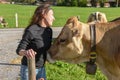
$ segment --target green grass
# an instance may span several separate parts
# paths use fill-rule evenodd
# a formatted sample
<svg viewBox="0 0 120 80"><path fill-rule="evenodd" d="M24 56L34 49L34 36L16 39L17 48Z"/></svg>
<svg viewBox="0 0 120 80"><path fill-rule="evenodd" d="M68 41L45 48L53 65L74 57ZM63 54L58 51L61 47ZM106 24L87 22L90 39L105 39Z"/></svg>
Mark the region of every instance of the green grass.
<svg viewBox="0 0 120 80"><path fill-rule="evenodd" d="M26 27L27 26L30 19L33 13L33 11L35 8L35 6L31 6L19 5L3 4L0 4L0 8L1 12L0 10L0 16L3 16L6 20L8 23L8 27L11 27L9 28L14 27L15 27L15 15L17 12L18 16L19 27Z"/></svg>
<svg viewBox="0 0 120 80"><path fill-rule="evenodd" d="M115 18L120 16L119 11L120 13L120 8L87 8L73 7L55 7L53 8L55 12L55 16L56 20L54 25L56 26L60 26L58 25L63 26L68 18L72 16L78 16L79 14L80 18L80 21L85 22L87 21L88 17L90 14L90 13L98 11L105 13L107 15L107 19L110 20L114 19Z"/></svg>
<svg viewBox="0 0 120 80"><path fill-rule="evenodd" d="M80 21L85 22L87 21L89 14L93 12L100 11L106 13L108 21L109 20L111 20L120 16L120 10L119 6L118 8L89 8L73 7L53 7L55 6L52 7L54 11L55 19L56 19L53 24L54 27L59 27L64 26L65 23L69 17L74 16L78 16L79 14L80 18ZM19 27L25 27L27 26L32 15L34 11L37 6L32 6L28 5L30 6L24 5L20 5L4 4L0 4L0 16L3 16L5 18L9 25L7 26L11 28L11 27L15 27L15 13L18 13L19 23Z"/></svg>
<svg viewBox="0 0 120 80"><path fill-rule="evenodd" d="M85 63L76 65L74 64L70 64L61 62L57 62L53 64L46 64L47 78L49 80L107 80L105 76L103 75L99 69L97 71L95 75L90 75L86 74L85 69Z"/></svg>

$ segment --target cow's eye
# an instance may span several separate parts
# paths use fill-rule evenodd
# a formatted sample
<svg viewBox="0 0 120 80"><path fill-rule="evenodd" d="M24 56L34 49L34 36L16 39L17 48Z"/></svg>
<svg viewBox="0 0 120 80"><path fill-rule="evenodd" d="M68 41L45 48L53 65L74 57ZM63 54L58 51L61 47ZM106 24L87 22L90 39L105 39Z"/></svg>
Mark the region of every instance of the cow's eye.
<svg viewBox="0 0 120 80"><path fill-rule="evenodd" d="M67 40L63 39L60 39L60 42L65 42Z"/></svg>

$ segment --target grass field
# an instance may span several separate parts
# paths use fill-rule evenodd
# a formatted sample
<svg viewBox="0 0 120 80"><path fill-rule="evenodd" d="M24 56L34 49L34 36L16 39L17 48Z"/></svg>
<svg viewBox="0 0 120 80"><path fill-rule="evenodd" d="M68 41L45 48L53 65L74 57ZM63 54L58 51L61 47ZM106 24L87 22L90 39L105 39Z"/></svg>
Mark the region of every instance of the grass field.
<svg viewBox="0 0 120 80"><path fill-rule="evenodd" d="M89 8L73 7L52 7L54 11L55 19L56 19L53 24L53 27L59 27L63 26L68 18L72 16L78 16L79 14L80 18L80 21L85 22L86 22L90 13L98 11L106 13L108 21L109 20L111 20L115 18L120 16L120 10L119 6L118 8ZM15 24L15 15L17 12L18 16L19 27L25 27L27 26L32 15L34 11L37 6L20 5L4 4L0 4L0 16L3 16L6 20L8 23L8 27L13 27L17 26Z"/></svg>
<svg viewBox="0 0 120 80"><path fill-rule="evenodd" d="M79 64L78 65L65 63L61 62L57 62L53 64L52 64L47 63L46 65L47 77L48 80L107 80L107 78L103 75L99 69L97 71L95 75L92 75L86 74L85 69L85 63Z"/></svg>
<svg viewBox="0 0 120 80"><path fill-rule="evenodd" d="M46 64L47 76L47 80L107 80L105 76L101 73L99 69L97 71L96 75L89 75L85 73L85 63L77 65L73 64L69 64L61 62L57 62L53 64L46 63L48 64ZM56 19L53 25L53 27L58 27L63 26L68 18L72 16L77 16L79 15L80 17L80 21L85 22L86 22L88 17L90 13L98 11L106 13L107 17L107 18L109 21L115 18L120 16L120 8L89 8L73 7L52 7L54 11L55 17ZM15 13L18 13L19 23L19 27L25 27L27 26L36 6L19 5L15 5L7 4L9 5L4 4L0 4L0 16L3 16L6 20L8 23L8 27L11 28L15 27Z"/></svg>

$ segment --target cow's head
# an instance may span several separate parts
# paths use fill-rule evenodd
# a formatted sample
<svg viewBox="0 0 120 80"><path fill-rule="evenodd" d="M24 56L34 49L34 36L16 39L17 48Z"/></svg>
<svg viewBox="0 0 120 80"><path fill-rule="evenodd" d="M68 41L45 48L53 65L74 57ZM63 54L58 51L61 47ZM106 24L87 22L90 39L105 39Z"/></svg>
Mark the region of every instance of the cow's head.
<svg viewBox="0 0 120 80"><path fill-rule="evenodd" d="M53 61L54 60L62 60L68 62L74 63L78 63L82 62L86 60L88 60L89 55L86 53L88 53L90 49L89 50L90 44L89 45L90 36L89 29L89 25L82 23L79 21L78 21L77 17L72 17L68 19L61 32L55 41L54 41L52 46L51 47L48 51L49 55L48 53L48 57L51 57Z"/></svg>
<svg viewBox="0 0 120 80"><path fill-rule="evenodd" d="M105 13L99 12L94 12L89 15L87 23L91 23L89 24L97 22L100 23L106 23L107 21L107 19Z"/></svg>

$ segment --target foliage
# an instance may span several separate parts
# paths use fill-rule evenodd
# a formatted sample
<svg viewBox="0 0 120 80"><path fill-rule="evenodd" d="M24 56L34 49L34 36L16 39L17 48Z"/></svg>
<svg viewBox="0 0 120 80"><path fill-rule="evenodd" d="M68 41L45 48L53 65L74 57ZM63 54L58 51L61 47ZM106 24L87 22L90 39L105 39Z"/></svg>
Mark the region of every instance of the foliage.
<svg viewBox="0 0 120 80"><path fill-rule="evenodd" d="M87 2L86 0L57 0L57 5L60 6L85 6Z"/></svg>
<svg viewBox="0 0 120 80"><path fill-rule="evenodd" d="M57 0L57 4L58 6L62 6L63 5L63 1L65 0Z"/></svg>
<svg viewBox="0 0 120 80"><path fill-rule="evenodd" d="M110 0L103 0L103 2L108 2Z"/></svg>
<svg viewBox="0 0 120 80"><path fill-rule="evenodd" d="M87 1L88 0L80 0L78 3L78 5L82 7L86 7Z"/></svg>
<svg viewBox="0 0 120 80"><path fill-rule="evenodd" d="M71 2L68 0L64 0L63 3L64 6L71 6Z"/></svg>
<svg viewBox="0 0 120 80"><path fill-rule="evenodd" d="M76 0L71 0L71 6L78 6L78 1Z"/></svg>
<svg viewBox="0 0 120 80"><path fill-rule="evenodd" d="M37 0L13 0L11 1L18 2L31 4L35 2Z"/></svg>

